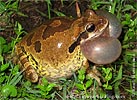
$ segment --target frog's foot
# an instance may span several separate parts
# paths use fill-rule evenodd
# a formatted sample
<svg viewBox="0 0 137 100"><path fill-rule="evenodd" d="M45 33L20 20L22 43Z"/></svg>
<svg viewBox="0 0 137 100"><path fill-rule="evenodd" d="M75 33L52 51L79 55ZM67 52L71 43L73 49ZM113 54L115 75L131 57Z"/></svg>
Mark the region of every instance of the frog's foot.
<svg viewBox="0 0 137 100"><path fill-rule="evenodd" d="M88 71L88 74L87 75L91 77L92 78L93 78L98 82L99 86L102 86L102 82L101 84L100 79L99 77L104 78L100 75L102 74L96 69L96 66L93 66L93 69ZM103 78L103 80L104 80L104 79Z"/></svg>
<svg viewBox="0 0 137 100"><path fill-rule="evenodd" d="M34 83L38 82L39 78L37 73L33 67L32 66L28 66L28 67L24 69L25 78Z"/></svg>

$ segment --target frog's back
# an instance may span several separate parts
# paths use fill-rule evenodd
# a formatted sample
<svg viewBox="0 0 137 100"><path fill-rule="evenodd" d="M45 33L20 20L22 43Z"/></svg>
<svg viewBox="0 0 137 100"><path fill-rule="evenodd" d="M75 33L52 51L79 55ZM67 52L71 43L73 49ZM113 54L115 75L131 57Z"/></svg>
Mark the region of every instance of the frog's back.
<svg viewBox="0 0 137 100"><path fill-rule="evenodd" d="M70 52L70 49L72 45L74 41L72 38L73 32L72 28L71 30L72 21L70 19L62 18L57 18L46 22L39 27L30 32L30 33L23 38L21 42L17 44L17 51L18 55L26 55L27 59L27 61L22 65L25 65L25 63L31 63L28 65L32 65L40 76L44 76L48 79L53 80L55 80L60 77L68 77L72 75L72 72L74 72L80 68L83 64L84 60L86 60L82 54L80 50L80 48L78 44L76 47L72 47L74 50Z"/></svg>

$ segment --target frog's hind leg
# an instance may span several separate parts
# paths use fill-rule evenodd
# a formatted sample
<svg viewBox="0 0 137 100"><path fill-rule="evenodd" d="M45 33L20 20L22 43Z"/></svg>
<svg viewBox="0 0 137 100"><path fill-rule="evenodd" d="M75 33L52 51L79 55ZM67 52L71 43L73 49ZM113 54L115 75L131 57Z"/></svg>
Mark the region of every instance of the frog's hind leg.
<svg viewBox="0 0 137 100"><path fill-rule="evenodd" d="M24 54L24 51L23 53L21 49L22 48L18 49L18 55L17 53L18 57L18 64L20 65L20 69L22 70L24 75L26 79L34 83L38 82L39 78L37 73L33 66L32 65L29 61L27 55Z"/></svg>

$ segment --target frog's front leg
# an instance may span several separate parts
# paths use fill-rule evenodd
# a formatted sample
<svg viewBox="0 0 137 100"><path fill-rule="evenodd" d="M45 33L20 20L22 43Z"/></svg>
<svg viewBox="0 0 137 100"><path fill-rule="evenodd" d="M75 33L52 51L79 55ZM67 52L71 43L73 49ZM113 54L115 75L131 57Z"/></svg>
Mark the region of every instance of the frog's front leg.
<svg viewBox="0 0 137 100"><path fill-rule="evenodd" d="M84 63L84 68L81 69L85 69L87 73L88 76L94 79L98 82L99 86L102 86L102 84L100 80L100 77L103 78L104 81L104 79L101 74L96 68L96 66L92 66L94 67L91 69L89 68L89 64L87 59Z"/></svg>
<svg viewBox="0 0 137 100"><path fill-rule="evenodd" d="M96 65L95 67L94 65L92 69L88 69L87 71L87 75L94 79L98 82L99 86L102 86L102 84L100 80L100 77L104 79L103 80L105 79L101 76L101 73L96 69Z"/></svg>
<svg viewBox="0 0 137 100"><path fill-rule="evenodd" d="M34 83L38 82L39 78L37 73L33 66L32 65L29 61L29 56L26 55L25 52L23 52L22 48L16 48L17 52L16 52L18 56L18 64L20 65L20 69L22 70L24 75L26 79Z"/></svg>

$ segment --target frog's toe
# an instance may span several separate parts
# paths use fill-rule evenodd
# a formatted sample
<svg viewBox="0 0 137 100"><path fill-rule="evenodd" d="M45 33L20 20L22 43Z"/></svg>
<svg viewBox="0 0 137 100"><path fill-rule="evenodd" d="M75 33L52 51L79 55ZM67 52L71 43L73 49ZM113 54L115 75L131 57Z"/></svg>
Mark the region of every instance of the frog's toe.
<svg viewBox="0 0 137 100"><path fill-rule="evenodd" d="M33 68L31 66L27 67L27 69L25 71L25 75L26 79L27 79L34 83L38 82L39 78L37 73L34 68Z"/></svg>
<svg viewBox="0 0 137 100"><path fill-rule="evenodd" d="M89 70L87 75L91 77L92 78L93 78L98 82L99 86L102 86L102 84L99 77L101 77L101 76L100 72L96 69L96 66L94 66L92 70Z"/></svg>

